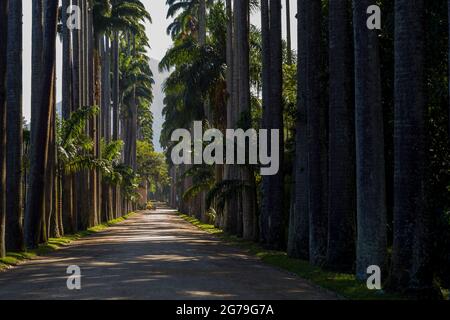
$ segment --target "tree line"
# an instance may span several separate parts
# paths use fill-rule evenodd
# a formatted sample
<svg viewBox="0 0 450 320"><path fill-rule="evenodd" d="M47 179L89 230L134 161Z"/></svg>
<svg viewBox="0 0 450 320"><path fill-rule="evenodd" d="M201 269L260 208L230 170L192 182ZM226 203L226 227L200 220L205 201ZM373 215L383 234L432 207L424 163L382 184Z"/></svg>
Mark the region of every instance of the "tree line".
<svg viewBox="0 0 450 320"><path fill-rule="evenodd" d="M141 195L146 199L148 187L156 175L149 164L152 160L164 174L161 156L153 151L153 116L151 112L153 76L147 52L149 41L145 32L145 23L152 21L141 0L119 0L32 0L32 13L31 124L25 126L22 116L22 24L23 0L0 0L0 107L1 111L0 178L0 258L8 253L36 248L50 238L74 233L122 216L137 208L139 201L143 207ZM62 88L56 87L56 41L62 40ZM61 90L61 110L57 110L56 90ZM154 192L163 190L165 184L161 181L161 186L153 187ZM149 157L138 161L138 157Z"/></svg>
<svg viewBox="0 0 450 320"><path fill-rule="evenodd" d="M261 128L280 129L281 170L275 176L260 176L256 166L236 165L179 165L170 167L171 185L170 204L183 212L210 222L232 234L258 242L270 249L285 250L290 257L306 260L312 265L339 272L352 273L360 280L366 280L368 267L375 265L380 267L385 289L418 297L441 297L440 288L449 288L450 237L449 156L448 7L447 1L426 1L304 0L297 0L297 51L292 50L291 29L287 28L284 39L282 28L283 5L289 22L291 17L289 0L233 1L167 0L167 16L174 18L167 30L174 43L160 63L160 69L173 70L165 84L165 122L160 140L169 158L174 144L169 138L176 128L192 129L192 121L202 121L205 129ZM382 30L371 30L367 27L368 7L376 3L382 8ZM250 24L250 16L261 14L261 28Z"/></svg>

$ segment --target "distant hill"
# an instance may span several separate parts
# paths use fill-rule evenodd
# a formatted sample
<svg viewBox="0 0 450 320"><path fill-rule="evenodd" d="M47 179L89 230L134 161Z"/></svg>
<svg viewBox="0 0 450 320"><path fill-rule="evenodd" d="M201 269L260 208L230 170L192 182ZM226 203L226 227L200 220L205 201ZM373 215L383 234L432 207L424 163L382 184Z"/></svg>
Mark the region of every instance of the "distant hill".
<svg viewBox="0 0 450 320"><path fill-rule="evenodd" d="M159 140L162 127L164 120L162 113L164 106L163 100L164 96L162 89L163 82L164 82L170 73L166 72L160 73L158 67L159 61L152 59L150 61L150 67L152 71L155 82L153 89L154 100L151 109L153 113L154 121L153 125L154 139L154 146L157 151L162 151Z"/></svg>

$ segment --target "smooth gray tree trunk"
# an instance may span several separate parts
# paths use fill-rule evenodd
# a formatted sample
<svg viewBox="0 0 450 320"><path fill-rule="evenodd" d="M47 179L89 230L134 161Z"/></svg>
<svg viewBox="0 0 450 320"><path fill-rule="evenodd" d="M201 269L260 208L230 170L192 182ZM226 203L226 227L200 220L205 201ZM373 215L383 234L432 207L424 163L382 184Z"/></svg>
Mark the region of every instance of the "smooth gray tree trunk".
<svg viewBox="0 0 450 320"><path fill-rule="evenodd" d="M29 217L27 220L27 246L30 248L36 248L42 238L47 240L47 235L45 234L48 218L45 214L45 211L51 211L51 202L47 201L44 209L45 192L48 191L48 186L53 184L47 179L51 178L48 174L49 145L51 141L50 135L51 133L52 109L54 93L55 69L56 31L58 0L47 0L45 6L44 41L43 61L42 68L43 75L39 111L35 126L37 132L33 137L32 145L40 146L40 149L34 148L35 151L31 154L30 181L30 199L27 214Z"/></svg>
<svg viewBox="0 0 450 320"><path fill-rule="evenodd" d="M308 158L309 224L309 257L312 265L320 265L325 261L327 242L327 151L326 146L327 142L326 127L326 108L322 99L321 82L323 79L321 76L322 65L321 30L321 0L312 0L305 3L306 29L307 38L306 43L306 77L305 75L306 86L305 103L307 111Z"/></svg>
<svg viewBox="0 0 450 320"><path fill-rule="evenodd" d="M238 56L240 77L239 78L239 96L238 103L241 116L249 118L251 110L250 101L250 90L249 57L250 53L249 44L249 23L248 19L249 11L249 4L248 0L242 0L237 3L236 9L238 32ZM256 235L255 225L256 213L256 201L254 191L255 184L253 172L250 167L244 166L239 166L239 174L245 186L242 190L242 235L244 239L250 240L254 240Z"/></svg>
<svg viewBox="0 0 450 320"><path fill-rule="evenodd" d="M425 2L421 0L412 1L397 0L395 4L395 85L394 158L394 238L392 256L392 267L390 277L390 285L397 290L413 293L421 298L434 298L441 292L434 287L433 280L432 251L432 210L427 205L425 188L427 159L425 119L426 110L425 89L425 31Z"/></svg>
<svg viewBox="0 0 450 320"><path fill-rule="evenodd" d="M269 51L268 58L263 51L263 60L265 64L263 72L263 78L266 82L263 86L263 97L265 101L265 108L263 111L263 123L264 127L270 130L278 130L280 138L278 142L280 151L278 155L280 164L279 171L274 175L262 177L263 181L263 208L261 216L261 225L263 228L260 235L261 240L264 246L275 249L281 249L285 248L284 230L284 223L283 219L284 211L284 186L283 157L284 153L282 87L282 32L281 23L282 17L281 0L270 0L268 11L266 7L268 3L262 3L262 19L266 19L268 13L268 21L263 22L263 48ZM268 150L272 151L269 144Z"/></svg>
<svg viewBox="0 0 450 320"><path fill-rule="evenodd" d="M22 171L23 149L23 128L22 105L22 0L17 0L13 1L9 1L8 22L7 53L6 88L7 98L7 139L6 162L6 230L6 247L7 251L22 251L24 248L23 220L23 194Z"/></svg>
<svg viewBox="0 0 450 320"><path fill-rule="evenodd" d="M81 77L82 63L81 40L81 31L77 29L73 29L72 32L73 48L72 71L72 111L79 110L82 106L82 81ZM79 198L78 192L78 188L80 180L80 174L73 174L71 178L72 202L73 207L72 208L73 211L72 220L65 225L67 232L77 232L79 220L80 215L77 197ZM79 0L72 0L72 4L75 6L79 5Z"/></svg>
<svg viewBox="0 0 450 320"><path fill-rule="evenodd" d="M352 272L355 258L355 229L356 207L356 168L355 161L354 108L353 82L352 37L350 10L351 4L350 0L329 0L329 75L330 83L329 116L329 200L328 238L327 257L326 266L334 270L344 272Z"/></svg>
<svg viewBox="0 0 450 320"><path fill-rule="evenodd" d="M228 23L231 24L232 32L228 41L232 43L231 52L232 50L232 78L230 90L231 90L231 103L233 111L231 113L231 117L232 123L228 123L228 129L235 129L238 123L240 114L239 107L239 79L240 71L237 46L238 40L237 16L236 9L238 5L238 0L233 0L233 11ZM232 234L239 234L242 226L241 214L239 212L239 196L236 191L236 194L234 194L227 199L225 207L225 230ZM229 181L237 181L239 178L239 173L236 165L228 165L226 169L226 179ZM229 25L227 29L231 29Z"/></svg>
<svg viewBox="0 0 450 320"><path fill-rule="evenodd" d="M373 3L368 0L353 0L353 7L354 48L355 62L355 112L356 134L357 194L357 252L356 277L363 280L367 278L367 267L374 265L379 266L384 274L386 271L386 251L387 247L386 216L385 160L384 153L383 114L381 99L381 82L378 37L377 30L367 30L367 7Z"/></svg>
<svg viewBox="0 0 450 320"><path fill-rule="evenodd" d="M67 26L68 16L67 11L70 5L70 0L63 0L61 9L62 17L62 52L63 56L62 81L62 117L66 120L70 118L70 115L73 110L73 90L72 83L73 79L72 74L72 70L73 66L72 61L72 36L71 31ZM70 233L74 233L73 223L74 217L73 207L72 184L72 175L61 172L62 180L62 205L63 219L66 231Z"/></svg>
<svg viewBox="0 0 450 320"><path fill-rule="evenodd" d="M271 86L271 72L270 68L271 60L271 48L270 29L269 0L261 0L261 25L262 47L262 108L263 110L261 127L264 129L270 129L270 124L272 115L270 108ZM260 243L267 243L268 239L267 239L269 230L268 226L268 222L270 214L273 210L272 205L271 195L273 191L270 181L270 177L262 176L262 188L261 211L259 225L260 223Z"/></svg>
<svg viewBox="0 0 450 320"><path fill-rule="evenodd" d="M292 52L292 45L291 26L291 16L290 1L292 0L286 0L286 27L286 31L287 59L287 64L290 65L293 63Z"/></svg>
<svg viewBox="0 0 450 320"><path fill-rule="evenodd" d="M287 252L290 257L299 258L305 260L309 260L309 204L308 200L309 196L308 179L308 155L307 116L306 104L307 64L306 58L307 54L306 12L306 0L297 0L298 13L297 17L298 41L297 89L298 87L297 102L296 137L295 167L295 203L293 212L290 217L288 239L288 245Z"/></svg>

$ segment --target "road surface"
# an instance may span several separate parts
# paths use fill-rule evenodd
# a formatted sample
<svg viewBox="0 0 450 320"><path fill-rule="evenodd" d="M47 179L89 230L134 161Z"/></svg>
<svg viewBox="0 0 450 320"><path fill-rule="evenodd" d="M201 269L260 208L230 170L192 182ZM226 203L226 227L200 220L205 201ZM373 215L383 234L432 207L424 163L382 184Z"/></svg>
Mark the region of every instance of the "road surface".
<svg viewBox="0 0 450 320"><path fill-rule="evenodd" d="M289 273L264 264L259 260L184 221L168 208L138 213L125 221L97 234L75 241L68 246L0 273L0 299L172 299L250 299L255 300L280 299L336 299L337 296ZM67 268L71 265L78 265L81 271L81 290L67 290Z"/></svg>

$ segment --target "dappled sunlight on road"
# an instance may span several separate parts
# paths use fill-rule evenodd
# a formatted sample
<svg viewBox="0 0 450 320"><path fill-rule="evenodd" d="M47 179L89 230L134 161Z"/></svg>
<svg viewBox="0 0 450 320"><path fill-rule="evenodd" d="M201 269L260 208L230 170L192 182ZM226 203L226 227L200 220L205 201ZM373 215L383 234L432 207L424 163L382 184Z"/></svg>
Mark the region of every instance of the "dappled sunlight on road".
<svg viewBox="0 0 450 320"><path fill-rule="evenodd" d="M48 256L27 262L22 265L0 274L0 299L41 299L45 298L56 299L257 299L334 299L336 296L288 273L263 264L259 260L199 229L179 218L174 210L160 209L140 213L123 222L103 232L78 240ZM66 268L70 265L79 265L82 273L82 291L69 291L66 287Z"/></svg>

